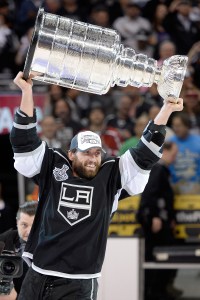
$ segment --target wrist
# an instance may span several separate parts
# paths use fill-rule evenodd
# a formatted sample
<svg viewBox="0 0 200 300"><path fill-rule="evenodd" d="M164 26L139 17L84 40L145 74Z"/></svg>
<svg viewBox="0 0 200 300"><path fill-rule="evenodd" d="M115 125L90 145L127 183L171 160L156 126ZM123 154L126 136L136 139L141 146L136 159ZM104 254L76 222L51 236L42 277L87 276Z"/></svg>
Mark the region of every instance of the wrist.
<svg viewBox="0 0 200 300"><path fill-rule="evenodd" d="M24 95L28 95L26 94L32 95L32 87L31 86L29 87L30 86L27 87L22 89L22 94Z"/></svg>

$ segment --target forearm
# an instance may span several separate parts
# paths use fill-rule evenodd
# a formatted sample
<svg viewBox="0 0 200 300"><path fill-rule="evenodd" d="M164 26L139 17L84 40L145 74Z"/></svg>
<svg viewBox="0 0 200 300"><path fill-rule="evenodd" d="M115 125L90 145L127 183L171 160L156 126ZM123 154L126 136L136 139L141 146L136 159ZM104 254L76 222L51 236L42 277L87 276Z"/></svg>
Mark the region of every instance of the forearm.
<svg viewBox="0 0 200 300"><path fill-rule="evenodd" d="M31 79L28 79L26 82L23 78L23 73L21 72L19 72L15 78L14 81L15 84L21 89L22 93L22 97L20 106L20 110L25 113L28 117L33 117L34 105L32 88L32 84L33 84Z"/></svg>
<svg viewBox="0 0 200 300"><path fill-rule="evenodd" d="M20 110L30 117L33 117L34 105L32 90L32 88L24 91L22 91L22 97L20 105Z"/></svg>
<svg viewBox="0 0 200 300"><path fill-rule="evenodd" d="M154 124L159 125L166 125L171 114L172 113L171 110L166 108L167 107L162 107L160 111L157 116L156 116L154 120Z"/></svg>

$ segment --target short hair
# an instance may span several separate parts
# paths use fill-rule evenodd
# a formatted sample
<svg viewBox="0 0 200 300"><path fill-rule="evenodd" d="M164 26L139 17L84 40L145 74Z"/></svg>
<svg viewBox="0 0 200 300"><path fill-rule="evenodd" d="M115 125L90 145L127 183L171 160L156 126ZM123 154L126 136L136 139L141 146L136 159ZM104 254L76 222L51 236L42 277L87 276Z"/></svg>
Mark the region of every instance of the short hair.
<svg viewBox="0 0 200 300"><path fill-rule="evenodd" d="M26 214L30 216L34 216L35 215L38 204L37 201L28 201L19 206L16 217L17 220L21 219L20 218L20 214L22 213Z"/></svg>

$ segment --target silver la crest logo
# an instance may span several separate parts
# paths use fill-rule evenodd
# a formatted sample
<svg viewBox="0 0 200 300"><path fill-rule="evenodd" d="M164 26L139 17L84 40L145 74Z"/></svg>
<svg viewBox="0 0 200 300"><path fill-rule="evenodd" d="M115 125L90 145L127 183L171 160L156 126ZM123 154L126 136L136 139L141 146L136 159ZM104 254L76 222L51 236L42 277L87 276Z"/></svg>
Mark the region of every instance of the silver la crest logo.
<svg viewBox="0 0 200 300"><path fill-rule="evenodd" d="M65 164L61 167L63 168L57 168L55 167L53 171L54 176L57 181L62 181L68 179L67 169L68 171L69 167Z"/></svg>

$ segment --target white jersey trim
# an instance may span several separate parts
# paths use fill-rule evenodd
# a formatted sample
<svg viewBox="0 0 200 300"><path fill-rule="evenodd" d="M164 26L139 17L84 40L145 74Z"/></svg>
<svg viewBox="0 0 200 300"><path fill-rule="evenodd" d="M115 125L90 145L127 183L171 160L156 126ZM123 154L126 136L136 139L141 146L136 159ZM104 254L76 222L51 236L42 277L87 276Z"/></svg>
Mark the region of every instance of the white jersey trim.
<svg viewBox="0 0 200 300"><path fill-rule="evenodd" d="M24 153L15 153L14 156L15 161L14 166L17 171L23 175L27 177L32 177L40 173L41 167L45 152L45 147L46 143L44 142L42 142L42 143L38 148L33 151Z"/></svg>
<svg viewBox="0 0 200 300"><path fill-rule="evenodd" d="M33 259L33 254L32 254L28 252L26 252L24 251L22 255L22 257L26 257L32 259Z"/></svg>
<svg viewBox="0 0 200 300"><path fill-rule="evenodd" d="M149 177L150 171L151 170L144 170L139 167L134 160L130 152L131 151L126 151L120 158L119 162L119 166L121 178L121 188L126 190L127 191L129 195L133 195L141 193L144 189Z"/></svg>
<svg viewBox="0 0 200 300"><path fill-rule="evenodd" d="M119 201L119 197L121 193L122 188L121 190L120 188L117 192L117 193L114 197L114 199L111 213L112 216L112 212L113 213L117 210L118 206L118 201L119 203L118 199Z"/></svg>
<svg viewBox="0 0 200 300"><path fill-rule="evenodd" d="M32 262L33 255L27 252L23 252L22 257L25 262L26 262L29 267L31 266Z"/></svg>
<svg viewBox="0 0 200 300"><path fill-rule="evenodd" d="M162 154L159 152L161 147L157 146L155 143L146 141L146 140L142 135L141 140L154 154L160 158L162 157Z"/></svg>
<svg viewBox="0 0 200 300"><path fill-rule="evenodd" d="M58 277L74 279L88 279L97 278L101 276L101 273L91 274L72 274L64 273L56 271L49 270L43 269L42 269L38 267L33 263L32 262L32 267L35 271L44 275L56 276Z"/></svg>
<svg viewBox="0 0 200 300"><path fill-rule="evenodd" d="M14 122L13 121L13 126L18 129L22 129L25 130L30 129L36 127L37 123L31 123L27 125L21 125Z"/></svg>
<svg viewBox="0 0 200 300"><path fill-rule="evenodd" d="M93 300L94 298L93 299L94 291L94 279L92 277L92 286L90 299Z"/></svg>
<svg viewBox="0 0 200 300"><path fill-rule="evenodd" d="M17 112L18 114L23 117L27 117L26 116L22 111L21 113L18 107Z"/></svg>
<svg viewBox="0 0 200 300"><path fill-rule="evenodd" d="M115 161L114 159L107 161L102 164L101 167L108 163L112 162L116 162Z"/></svg>
<svg viewBox="0 0 200 300"><path fill-rule="evenodd" d="M68 162L69 166L70 167L71 167L70 163L67 157L63 156L60 152L55 150L52 148L53 152L56 153Z"/></svg>
<svg viewBox="0 0 200 300"><path fill-rule="evenodd" d="M126 154L126 159L130 160L131 164L133 165L137 172L138 171L140 173L145 174L149 174L150 172L150 170L145 170L139 167L133 158L129 150L127 151L121 156L120 161L125 157Z"/></svg>

